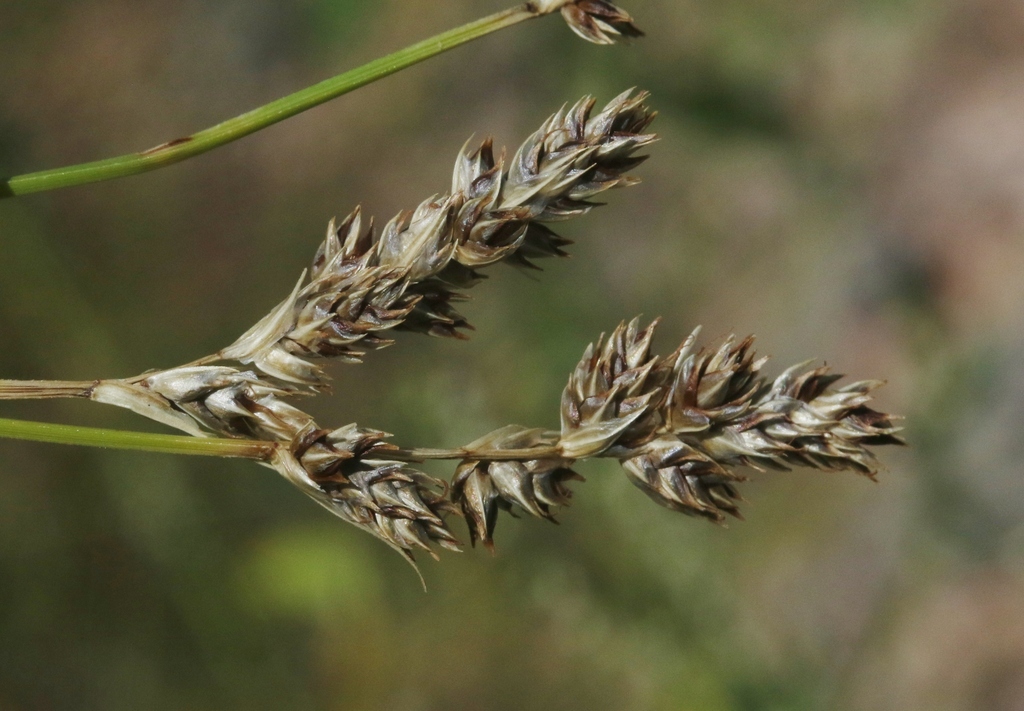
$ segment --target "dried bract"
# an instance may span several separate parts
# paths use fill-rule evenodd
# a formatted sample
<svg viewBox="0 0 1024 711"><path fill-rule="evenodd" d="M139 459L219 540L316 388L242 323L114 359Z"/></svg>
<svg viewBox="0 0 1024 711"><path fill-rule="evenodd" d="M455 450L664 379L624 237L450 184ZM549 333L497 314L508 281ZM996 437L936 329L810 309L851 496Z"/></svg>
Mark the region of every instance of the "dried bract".
<svg viewBox="0 0 1024 711"><path fill-rule="evenodd" d="M212 432L233 437L281 441L291 441L295 434L312 424L312 417L281 399L288 391L259 378L256 373L220 366L188 366L152 374L136 384L165 399L171 408L185 414Z"/></svg>
<svg viewBox="0 0 1024 711"><path fill-rule="evenodd" d="M585 40L598 44L612 44L622 37L634 38L643 36L643 32L635 25L632 17L622 9L604 0L577 0L566 5L561 9L562 15L574 32Z"/></svg>

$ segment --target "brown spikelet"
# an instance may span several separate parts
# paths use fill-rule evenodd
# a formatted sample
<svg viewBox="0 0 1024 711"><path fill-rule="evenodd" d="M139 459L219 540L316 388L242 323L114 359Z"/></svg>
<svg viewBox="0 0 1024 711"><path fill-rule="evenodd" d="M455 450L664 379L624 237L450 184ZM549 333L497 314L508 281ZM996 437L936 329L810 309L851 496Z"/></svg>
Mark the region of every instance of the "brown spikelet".
<svg viewBox="0 0 1024 711"><path fill-rule="evenodd" d="M384 443L387 434L350 425L333 431L318 430L311 426L296 434L289 452L281 454L273 464L284 476L332 513L375 536L400 552L412 562L415 550L423 550L436 558L432 545L455 551L459 551L459 542L445 524L445 516L460 512L447 498L448 490L445 483L387 457L394 448Z"/></svg>
<svg viewBox="0 0 1024 711"><path fill-rule="evenodd" d="M554 521L554 510L567 505L572 495L566 484L571 480L583 480L571 467L572 461L558 457L539 459L491 461L468 459L460 463L453 478L451 499L461 509L469 524L471 541L474 545L479 540L493 552L493 533L499 510L511 511L516 508L536 517ZM555 445L558 441L557 433L508 425L473 442L465 448L468 452L498 449L504 450L529 449Z"/></svg>
<svg viewBox="0 0 1024 711"><path fill-rule="evenodd" d="M645 159L636 153L656 139L645 131L655 115L645 106L646 93L624 92L594 115L594 99L587 97L553 115L521 145L510 160L495 158L490 140L471 152L465 147L457 159L450 194L425 200L413 211L398 214L376 235L371 225L364 229L358 209L336 227L331 227L313 262L307 285L304 276L288 298L220 355L226 359L240 361L291 387L324 389L329 379L315 360L334 357L357 362L364 352L391 344L382 333L394 329L417 331L437 336L460 337L469 324L454 306L463 291L483 279L479 269L502 261L531 268L535 259L564 255L565 241L544 224L588 213L595 205L588 199L606 190L636 182L628 173Z"/></svg>
<svg viewBox="0 0 1024 711"><path fill-rule="evenodd" d="M631 439L627 435L632 425L645 418L659 390L649 388L648 379L658 360L650 355L650 345L656 323L643 330L639 329L639 318L627 324L620 324L606 341L603 337L589 347L571 375L561 399L561 431L560 448L565 456L574 459L598 455L622 440Z"/></svg>
<svg viewBox="0 0 1024 711"><path fill-rule="evenodd" d="M679 438L671 435L664 435L647 444L634 456L621 462L630 480L646 494L662 506L691 515L704 517L716 522L722 522L726 513L741 519L736 503L742 500L732 484L743 479Z"/></svg>
<svg viewBox="0 0 1024 711"><path fill-rule="evenodd" d="M635 25L632 17L622 9L605 0L578 0L564 6L561 11L564 18L574 32L585 40L598 44L612 44L622 37L632 38L641 37L644 33Z"/></svg>
<svg viewBox="0 0 1024 711"><path fill-rule="evenodd" d="M739 465L786 470L799 465L828 471L850 469L873 476L879 466L868 446L903 443L890 417L869 408L870 392L882 383L875 381L858 382L839 388L832 387L842 376L831 374L825 367L805 371L805 365L793 366L769 384L759 373L767 358L755 358L752 336L739 341L730 336L715 349L695 349L697 330L667 359L656 366L647 381L656 394L649 422L660 421L649 442L616 442L626 455L620 455L614 446L608 452L620 458L631 480L656 501L668 507L721 522L725 514L738 515L736 504L740 499L732 483L743 479L731 469Z"/></svg>

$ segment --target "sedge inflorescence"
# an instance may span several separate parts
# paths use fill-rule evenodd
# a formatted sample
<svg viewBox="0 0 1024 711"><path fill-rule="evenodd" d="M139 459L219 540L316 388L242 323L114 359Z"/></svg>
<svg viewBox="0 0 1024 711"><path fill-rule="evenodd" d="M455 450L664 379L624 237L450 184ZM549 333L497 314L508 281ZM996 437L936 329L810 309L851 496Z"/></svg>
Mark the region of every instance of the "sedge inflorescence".
<svg viewBox="0 0 1024 711"><path fill-rule="evenodd" d="M512 153L496 152L490 139L457 155L450 189L396 215L379 230L357 208L341 221L332 221L308 268L285 299L226 349L186 365L128 378L81 383L7 384L9 396L82 397L125 408L197 437L215 436L274 443L266 463L337 516L379 538L411 560L415 551L459 550L460 542L448 524L454 516L467 519L470 541L491 547L499 513L520 511L550 521L570 500L579 462L595 458L617 459L628 479L662 507L717 522L739 516L741 468L853 470L873 477L879 467L870 447L901 443L893 418L868 406L879 380L843 384L824 367L794 366L772 380L761 374L766 359L755 357L752 338L727 338L715 347L699 347L697 329L667 357L653 354L651 345L657 321L644 326L636 318L588 346L562 392L558 430L507 425L456 450L406 450L389 443L385 433L355 425L324 429L294 402L330 390L325 360L358 362L369 352L392 344L391 333L405 331L463 339L470 324L455 306L485 276L482 270L500 263L533 270L540 259L565 255L569 241L552 231L550 224L591 212L596 195L638 182L633 172L657 137L647 130L655 117L644 92L626 91L599 110L590 96L555 112ZM628 14L605 0L527 2L538 13L560 11L575 33L597 44L641 35ZM460 460L450 484L419 472L412 464L426 457Z"/></svg>
<svg viewBox="0 0 1024 711"><path fill-rule="evenodd" d="M657 139L647 130L654 117L643 93L624 92L598 111L590 96L556 112L510 156L495 152L490 141L457 155L451 190L391 219L378 233L358 209L330 227L309 268L286 299L232 345L197 363L123 380L101 381L89 390L92 399L126 407L195 435L211 434L284 443L269 464L323 506L410 557L417 550L458 549L460 542L447 523L453 515L466 517L471 541L491 546L499 512L518 510L549 521L571 499L570 482L583 479L573 468L581 461L598 457L618 459L628 479L663 507L719 522L739 514L738 467L852 469L872 476L878 467L869 446L901 442L891 418L867 407L877 380L839 386L827 369L796 366L770 381L760 373L766 359L754 357L751 339L727 339L716 348L698 348L696 331L666 358L650 352L656 322L643 327L634 319L588 347L562 393L558 431L508 425L449 455L461 460L450 485L412 468L409 453L387 442L386 434L354 425L328 430L292 403L295 397L328 390L330 380L322 365L328 358L357 363L367 352L393 343L387 334L404 330L444 337L463 337L469 322L453 306L465 291L483 279L482 269L500 263L531 269L540 258L564 255L568 241L551 230L549 223L589 213L594 195L638 181L629 173L646 158L640 153ZM237 361L249 371L215 362Z"/></svg>

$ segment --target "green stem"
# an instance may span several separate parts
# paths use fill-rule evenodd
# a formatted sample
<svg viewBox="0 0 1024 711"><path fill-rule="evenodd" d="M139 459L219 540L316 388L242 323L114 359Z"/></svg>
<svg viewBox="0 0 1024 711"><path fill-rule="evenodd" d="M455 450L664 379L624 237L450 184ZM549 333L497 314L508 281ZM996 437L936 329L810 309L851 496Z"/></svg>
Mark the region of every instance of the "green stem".
<svg viewBox="0 0 1024 711"><path fill-rule="evenodd" d="M36 422L4 418L0 418L0 438L72 445L79 445L114 449L190 455L242 458L269 462L280 443L254 440L238 440L212 437L208 438L160 434ZM480 459L487 460L516 460L520 461L560 456L557 447L539 447L531 449L508 450L428 449L399 449L382 453L381 457L405 461Z"/></svg>
<svg viewBox="0 0 1024 711"><path fill-rule="evenodd" d="M176 454L243 458L264 461L269 459L278 445L270 442L181 436L64 425L0 418L0 438L6 438L41 442Z"/></svg>
<svg viewBox="0 0 1024 711"><path fill-rule="evenodd" d="M175 139L144 151L92 162L20 175L0 180L0 199L129 176L157 169L203 153L248 135L434 56L499 30L558 10L565 2L525 3L443 33L282 98L189 136Z"/></svg>

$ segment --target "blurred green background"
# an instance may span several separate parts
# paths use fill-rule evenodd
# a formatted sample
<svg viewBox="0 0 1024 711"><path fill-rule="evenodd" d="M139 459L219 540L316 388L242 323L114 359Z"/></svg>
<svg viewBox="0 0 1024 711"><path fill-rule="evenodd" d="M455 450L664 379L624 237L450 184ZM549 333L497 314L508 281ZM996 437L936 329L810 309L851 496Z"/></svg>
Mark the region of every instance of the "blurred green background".
<svg viewBox="0 0 1024 711"><path fill-rule="evenodd" d="M637 188L614 193L607 208L563 226L574 252L534 279L496 269L465 309L478 330L468 344L407 335L360 366L335 367L336 393L312 406L323 424L359 423L391 432L407 446L457 446L507 422L555 427L560 389L587 342L625 317L664 316L658 347L667 352L699 322L708 336L755 332L771 372L816 357L855 377L885 377L879 407L906 415L911 449L879 452L888 466L877 485L851 474L758 474L745 488L747 521L722 529L660 509L629 485L614 463L591 464L561 525L502 518L496 558L479 549L422 563L430 592L387 547L333 518L271 472L250 464L0 441L0 709L782 709L1024 710L1024 136L1024 6L1017 0L622 0L649 36L628 46L588 46L552 17L484 39L205 156L145 176L0 202L0 376L88 379L177 364L223 347L283 297L312 256L329 218L360 204L383 219L447 187L455 151L474 133L514 146L560 104L591 92L603 102L631 85L652 90L661 138ZM500 0L245 0L0 0L0 174L9 175L141 149L209 125L415 40L504 7ZM2 416L140 429L157 429L111 407L69 403L3 403Z"/></svg>

